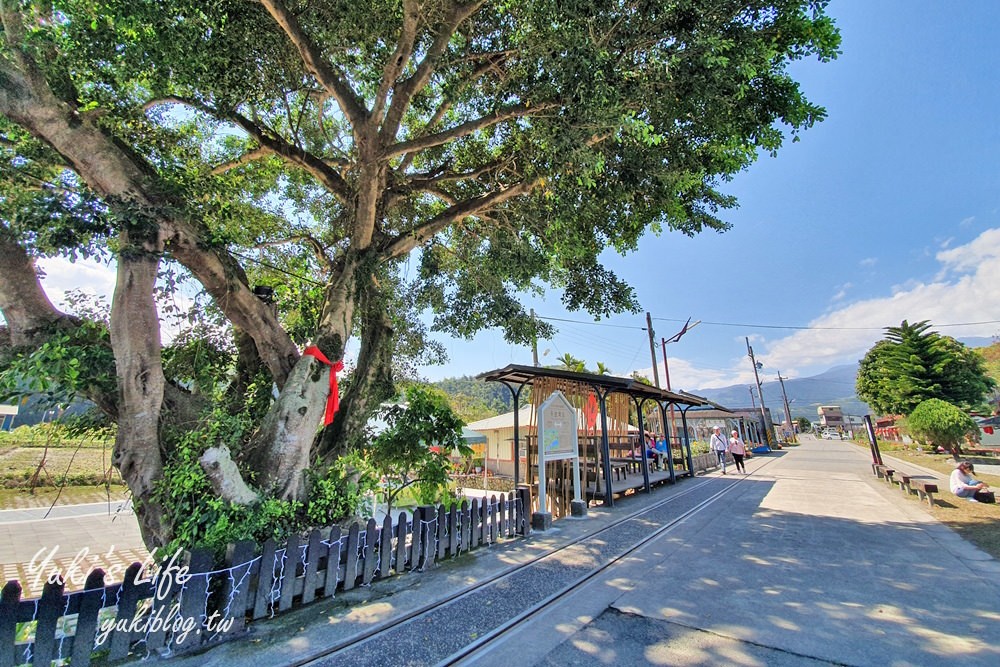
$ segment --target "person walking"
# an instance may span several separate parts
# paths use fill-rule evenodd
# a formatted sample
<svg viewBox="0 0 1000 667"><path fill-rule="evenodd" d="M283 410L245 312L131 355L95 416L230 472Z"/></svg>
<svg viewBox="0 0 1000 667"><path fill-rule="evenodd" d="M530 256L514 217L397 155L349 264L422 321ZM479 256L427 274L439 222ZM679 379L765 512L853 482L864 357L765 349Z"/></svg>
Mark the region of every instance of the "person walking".
<svg viewBox="0 0 1000 667"><path fill-rule="evenodd" d="M743 474L747 474L744 462L746 452L746 448L744 443L740 437L737 430L732 430L729 442L729 451L733 456L737 470Z"/></svg>
<svg viewBox="0 0 1000 667"><path fill-rule="evenodd" d="M710 449L716 453L719 464L722 469L722 474L726 475L726 458L729 447L729 443L726 438L722 435L720 426L713 427L713 433L710 439Z"/></svg>

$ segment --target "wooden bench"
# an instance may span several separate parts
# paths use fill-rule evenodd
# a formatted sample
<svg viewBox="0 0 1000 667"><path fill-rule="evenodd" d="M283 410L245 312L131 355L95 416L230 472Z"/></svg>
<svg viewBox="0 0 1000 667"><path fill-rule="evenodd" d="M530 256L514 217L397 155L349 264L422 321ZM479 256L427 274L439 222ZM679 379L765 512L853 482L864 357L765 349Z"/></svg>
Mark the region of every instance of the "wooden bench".
<svg viewBox="0 0 1000 667"><path fill-rule="evenodd" d="M907 495L912 492L910 484L912 476L895 470L892 477L892 482L898 483L902 492Z"/></svg>
<svg viewBox="0 0 1000 667"><path fill-rule="evenodd" d="M909 482L910 486L922 500L926 498L930 506L934 507L934 499L933 495L938 492L938 487L935 481L910 477Z"/></svg>
<svg viewBox="0 0 1000 667"><path fill-rule="evenodd" d="M880 479L884 479L891 484L891 478L895 471L887 466L880 464L873 464L872 467L874 474Z"/></svg>

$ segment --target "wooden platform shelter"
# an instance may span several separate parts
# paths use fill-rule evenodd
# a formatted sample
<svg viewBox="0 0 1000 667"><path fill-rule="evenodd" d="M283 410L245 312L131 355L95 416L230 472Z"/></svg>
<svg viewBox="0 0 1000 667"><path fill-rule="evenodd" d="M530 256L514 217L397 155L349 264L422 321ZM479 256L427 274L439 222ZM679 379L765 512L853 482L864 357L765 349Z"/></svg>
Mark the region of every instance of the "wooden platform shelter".
<svg viewBox="0 0 1000 667"><path fill-rule="evenodd" d="M675 481L679 476L692 475L693 465L690 440L687 436L686 415L689 409L699 407L726 410L723 406L691 394L664 390L632 379L531 366L510 365L480 374L477 378L503 384L511 391L514 405L514 427L511 442L515 485L537 486L538 441L535 422L538 407L557 389L577 408L580 458L587 501L598 500L609 506L613 505L615 496L638 490L650 491L652 485ZM549 511L554 517L565 516L569 511L572 488L570 467L564 460L546 463L545 472ZM664 450L665 468L657 470L645 453L647 438L654 432L647 429L646 411L653 410L657 429L664 429L664 442L671 443L667 411L670 407L680 412L684 428L677 448L668 445ZM532 406L527 424L520 424L522 401Z"/></svg>

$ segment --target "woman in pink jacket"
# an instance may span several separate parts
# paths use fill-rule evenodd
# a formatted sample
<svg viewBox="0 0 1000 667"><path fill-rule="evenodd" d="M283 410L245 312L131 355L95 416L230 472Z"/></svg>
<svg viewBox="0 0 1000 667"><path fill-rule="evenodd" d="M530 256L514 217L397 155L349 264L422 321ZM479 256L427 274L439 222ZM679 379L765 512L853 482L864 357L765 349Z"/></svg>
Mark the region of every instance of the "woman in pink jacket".
<svg viewBox="0 0 1000 667"><path fill-rule="evenodd" d="M729 441L729 451L733 456L738 471L747 474L744 462L744 458L746 454L746 449L745 445L739 436L738 431L733 430Z"/></svg>

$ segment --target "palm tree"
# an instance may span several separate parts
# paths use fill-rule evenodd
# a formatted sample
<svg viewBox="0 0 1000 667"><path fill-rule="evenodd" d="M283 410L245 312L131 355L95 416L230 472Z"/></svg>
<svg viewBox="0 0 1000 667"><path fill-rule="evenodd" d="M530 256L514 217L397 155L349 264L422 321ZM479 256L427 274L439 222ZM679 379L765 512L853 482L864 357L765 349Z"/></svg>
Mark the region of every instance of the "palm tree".
<svg viewBox="0 0 1000 667"><path fill-rule="evenodd" d="M596 375L611 375L610 368L601 362L597 362L597 366Z"/></svg>
<svg viewBox="0 0 1000 667"><path fill-rule="evenodd" d="M566 353L557 359L560 367L566 370L577 372L586 372L586 367L585 362L572 356L571 354Z"/></svg>

